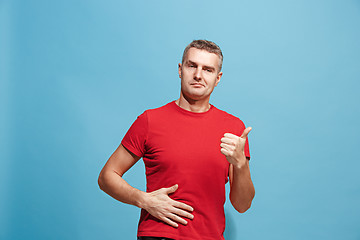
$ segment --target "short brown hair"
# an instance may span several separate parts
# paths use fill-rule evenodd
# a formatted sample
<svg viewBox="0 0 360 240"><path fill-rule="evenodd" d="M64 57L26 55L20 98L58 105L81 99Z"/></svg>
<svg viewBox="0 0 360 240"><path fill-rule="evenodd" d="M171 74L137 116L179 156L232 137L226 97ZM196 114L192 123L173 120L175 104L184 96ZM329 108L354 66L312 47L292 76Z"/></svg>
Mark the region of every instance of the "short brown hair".
<svg viewBox="0 0 360 240"><path fill-rule="evenodd" d="M193 40L185 49L183 53L182 60L182 64L189 49L193 47L198 49L205 50L208 52L216 54L220 59L219 64L219 71L221 71L223 60L223 55L221 50L219 46L213 42L212 41L204 40Z"/></svg>

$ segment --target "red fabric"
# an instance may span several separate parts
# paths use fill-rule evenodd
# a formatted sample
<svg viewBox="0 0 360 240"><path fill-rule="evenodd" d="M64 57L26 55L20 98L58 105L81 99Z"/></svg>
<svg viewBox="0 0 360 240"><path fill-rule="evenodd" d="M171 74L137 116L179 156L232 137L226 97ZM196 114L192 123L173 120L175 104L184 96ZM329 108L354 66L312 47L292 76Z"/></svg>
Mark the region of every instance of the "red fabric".
<svg viewBox="0 0 360 240"><path fill-rule="evenodd" d="M228 180L229 163L220 151L220 138L227 132L240 136L245 128L241 120L212 106L209 111L202 113L193 113L180 108L174 101L162 107L146 111L140 115L130 128L122 141L123 146L136 155L143 158L146 170L147 190L149 192L165 187L170 187L178 183L178 190L169 196L173 199L186 203L194 208L194 220L187 219L188 223L186 226L179 224L178 228L171 227L142 210L138 230L138 236L144 236L165 237L184 240L192 239L215 240L224 239L223 234L225 227L224 205L225 201L225 184ZM245 145L245 155L250 158L248 143Z"/></svg>

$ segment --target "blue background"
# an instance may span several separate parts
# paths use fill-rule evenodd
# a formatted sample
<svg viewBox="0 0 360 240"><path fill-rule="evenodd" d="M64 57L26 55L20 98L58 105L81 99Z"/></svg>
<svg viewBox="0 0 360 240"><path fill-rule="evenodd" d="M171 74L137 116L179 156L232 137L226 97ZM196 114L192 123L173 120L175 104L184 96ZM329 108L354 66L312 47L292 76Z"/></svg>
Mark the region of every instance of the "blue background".
<svg viewBox="0 0 360 240"><path fill-rule="evenodd" d="M122 1L66 0L58 1L34 0L30 1L2 0L0 4L0 105L1 111L0 128L0 239L135 239L139 212L138 208L117 202L98 189L97 180L99 172L132 123L145 109L157 107L178 98L180 83L177 73L177 66L185 46L194 39L206 38L221 46L224 54L223 77L211 100L212 104L241 118L247 126L253 127L250 137L252 177L256 188L256 195L251 209L244 214L239 214L226 202L227 228L225 234L226 240L249 239L360 239L359 123L360 37L360 0L289 0L223 1ZM144 164L140 161L124 176L132 186L145 190Z"/></svg>

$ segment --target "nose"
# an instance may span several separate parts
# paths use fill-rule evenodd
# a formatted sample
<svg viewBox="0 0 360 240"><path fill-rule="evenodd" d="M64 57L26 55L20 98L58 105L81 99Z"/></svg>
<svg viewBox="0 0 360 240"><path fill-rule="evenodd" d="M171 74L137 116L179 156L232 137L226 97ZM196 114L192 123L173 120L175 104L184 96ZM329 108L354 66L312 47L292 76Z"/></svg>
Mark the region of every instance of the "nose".
<svg viewBox="0 0 360 240"><path fill-rule="evenodd" d="M201 80L201 68L198 67L195 72L194 75L194 80L198 80L197 81Z"/></svg>

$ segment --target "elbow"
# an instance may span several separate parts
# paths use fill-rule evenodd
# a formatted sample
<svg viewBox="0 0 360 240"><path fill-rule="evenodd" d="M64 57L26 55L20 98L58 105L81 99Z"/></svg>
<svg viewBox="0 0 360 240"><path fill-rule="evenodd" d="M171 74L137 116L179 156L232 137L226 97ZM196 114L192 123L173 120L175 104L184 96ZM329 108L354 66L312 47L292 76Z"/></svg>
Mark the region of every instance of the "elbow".
<svg viewBox="0 0 360 240"><path fill-rule="evenodd" d="M230 201L233 206L237 212L241 213L245 213L250 208L252 204L252 200L253 200L255 194L253 193L250 198L246 200L247 199L238 199L236 200L230 196Z"/></svg>
<svg viewBox="0 0 360 240"><path fill-rule="evenodd" d="M111 186L114 185L114 176L118 177L118 176L122 177L114 171L110 169L106 168L104 168L100 173L98 179L98 185L101 190L105 192L106 192L113 187Z"/></svg>
<svg viewBox="0 0 360 240"><path fill-rule="evenodd" d="M101 171L98 178L98 185L101 190L104 191L105 187L105 180L104 173L105 172Z"/></svg>
<svg viewBox="0 0 360 240"><path fill-rule="evenodd" d="M235 205L233 205L237 212L241 213L245 213L251 206L251 201L246 204L242 204L237 206Z"/></svg>

